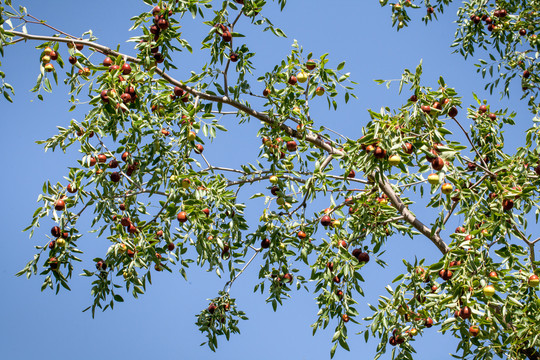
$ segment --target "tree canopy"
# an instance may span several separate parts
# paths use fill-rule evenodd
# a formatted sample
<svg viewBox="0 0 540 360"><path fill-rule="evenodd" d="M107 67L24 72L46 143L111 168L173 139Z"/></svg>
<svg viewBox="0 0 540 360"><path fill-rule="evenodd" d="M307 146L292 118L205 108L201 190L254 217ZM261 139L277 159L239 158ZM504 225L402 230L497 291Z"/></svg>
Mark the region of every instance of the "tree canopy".
<svg viewBox="0 0 540 360"><path fill-rule="evenodd" d="M516 126L515 113L474 96L476 104L463 104L461 95L441 77L435 87L423 84L421 63L414 69L404 69L399 80L375 80L405 94L402 106L369 111L369 120L353 133L341 133L317 119L312 103L324 101L336 113L359 97L360 89L345 62L335 61L335 54L314 54L294 40L290 53L271 69L260 69L246 34L265 31L284 38L288 30L279 28L265 14L265 7L287 8L286 1L243 0L231 1L188 0L166 1L143 0L148 10L132 18L134 56L125 45L103 44L94 32L71 36L69 30L35 17L31 10L4 0L0 2L0 54L12 47L33 44L39 49L40 71L33 92L43 102L59 81L67 85L72 109L85 108L84 120L75 120L41 143L45 150L79 151L81 160L67 169L63 178L46 181L27 230L35 238L37 252L17 275L42 277L42 289L66 290L75 271L90 279L93 300L86 310L96 317L96 310L111 309L131 297L142 296L158 272L170 272L188 279L193 266L207 269L222 278L223 286L197 316L196 324L213 351L221 340L241 331L246 315L233 296L235 282L246 272L259 272L254 291L264 294L274 310L301 289L312 293L319 309L312 331L334 327L330 356L356 338L347 333L353 323L360 338L379 340L376 358L390 351L392 358L414 358L415 340L433 327L458 341L457 356L484 359L499 357L538 359L540 321L535 229L540 211L538 193L540 171L538 143L538 2L472 0L459 5L453 49L467 59L484 50L490 57L476 64L484 89L526 102L532 118L531 126L518 129L523 138L515 152L505 147L505 130ZM363 269L367 264L386 267L384 251L398 237L416 238L441 252L439 260L403 259L404 272L390 283L369 314L359 313L364 284ZM205 157L205 148L229 134L230 127L256 124L260 145L255 161L241 158L239 167L222 166ZM397 31L405 31L411 21L431 22L454 4L448 0L390 3L382 0ZM107 243L108 250L90 263L80 264L86 236ZM193 18L207 29L201 44L192 44L182 35L186 18ZM199 52L206 61L199 67L176 63L174 54ZM11 102L15 89L7 82L13 74L0 72L0 92ZM419 218L416 213L427 206L432 217ZM90 229L79 227L80 219L90 219ZM189 68L189 75L178 77L180 66ZM257 222L248 221L249 214L256 214Z"/></svg>

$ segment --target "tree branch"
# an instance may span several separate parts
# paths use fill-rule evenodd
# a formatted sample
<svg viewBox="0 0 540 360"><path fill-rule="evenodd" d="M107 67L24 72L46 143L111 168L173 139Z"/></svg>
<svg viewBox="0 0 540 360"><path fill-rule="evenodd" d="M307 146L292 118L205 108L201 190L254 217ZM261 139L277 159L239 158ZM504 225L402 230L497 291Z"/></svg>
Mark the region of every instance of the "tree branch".
<svg viewBox="0 0 540 360"><path fill-rule="evenodd" d="M251 263L254 259L260 252L261 249L255 249L251 246L249 246L255 250L255 252L248 262L245 265L239 272L239 273L234 276L235 277L228 282L227 282L225 286L227 287L227 293L229 292L234 282L245 270Z"/></svg>
<svg viewBox="0 0 540 360"><path fill-rule="evenodd" d="M484 166L483 170L487 172L490 175L496 177L496 175L489 170L488 166L483 157L482 157L473 143L467 132L460 123L455 117L451 117L461 129L465 135L468 141Z"/></svg>
<svg viewBox="0 0 540 360"><path fill-rule="evenodd" d="M72 38L72 39L77 40L78 38L74 36L64 32L54 27L35 17L30 14L27 14L27 16L35 20L36 20L36 22L27 20L23 18L20 19L26 22L26 23L30 23L39 24L49 28L59 33Z"/></svg>
<svg viewBox="0 0 540 360"><path fill-rule="evenodd" d="M265 175L267 176L262 176L250 179L241 180L235 181L229 181L227 185L227 187L238 185L242 185L247 183L251 183L267 179L268 179L273 175ZM306 183L306 180L299 178L286 175L281 175L283 178L302 183Z"/></svg>
<svg viewBox="0 0 540 360"><path fill-rule="evenodd" d="M370 183L366 180L355 178L351 178L347 177L346 179L347 181L356 182L364 184L368 184ZM342 176L327 174L326 176L330 178L342 180L345 178Z"/></svg>
<svg viewBox="0 0 540 360"><path fill-rule="evenodd" d="M394 206L403 217L403 221L404 220L410 224L415 228L422 234L432 241L443 254L449 253L449 249L447 245L441 238L437 233L432 233L430 228L425 225L419 220L416 217L405 205L398 196L392 188L391 184L387 180L386 178L382 177L378 182L380 188L388 197Z"/></svg>
<svg viewBox="0 0 540 360"><path fill-rule="evenodd" d="M248 106L233 100L226 96L218 96L202 92L188 86L156 67L155 72L172 85L182 88L183 90L200 99L229 105L273 127L278 127L287 135L301 140L302 136L295 130L289 126L279 122L264 114L253 109ZM408 210L389 184L386 180L381 180L379 183L380 188L389 198L399 212L404 216L404 220L409 223L433 242L444 255L449 251L448 247L438 235L431 235L431 230L421 222ZM140 59L120 53L109 48L91 41L83 40L77 40L77 42L92 48L106 55L124 58L127 62L141 63ZM313 134L307 134L303 139L316 147L321 149L331 154L341 156L345 154L336 148L324 142L321 137ZM64 42L72 44L73 40L64 38L29 34L17 31L6 31L7 35L12 34L27 39L34 40ZM230 186L258 181L270 177L260 177L262 178L233 182L229 182L228 186Z"/></svg>
<svg viewBox="0 0 540 360"><path fill-rule="evenodd" d="M525 349L520 349L520 352L526 356L530 360L539 360L540 358L540 353L533 348L527 348Z"/></svg>
<svg viewBox="0 0 540 360"><path fill-rule="evenodd" d="M427 179L423 179L425 180L420 180L412 183L400 185L396 187L400 188L404 188L416 185L423 183L427 181Z"/></svg>
<svg viewBox="0 0 540 360"><path fill-rule="evenodd" d="M177 86L194 96L204 100L226 104L231 106L273 127L278 126L286 135L299 139L303 138L292 128L271 118L267 115L252 109L246 105L233 100L226 96L218 96L205 93L188 86L164 72L165 71L155 67L155 72L172 85ZM77 40L76 42L95 49L105 55L124 58L126 61L139 64L142 60L113 50L107 47L91 41L83 40ZM15 31L5 30L6 35L12 34L29 40L52 41L67 43L73 43L73 39L49 36L36 35ZM343 153L330 145L326 144L323 140L312 134L308 134L304 139L315 146L330 153L339 155L343 155Z"/></svg>
<svg viewBox="0 0 540 360"><path fill-rule="evenodd" d="M538 241L538 239L537 239L532 242L528 240L524 233L519 230L515 223L511 223L514 229L518 234L521 239L522 240L528 245L530 254L529 256L533 269L536 269L535 262L535 255L534 250L536 241Z"/></svg>

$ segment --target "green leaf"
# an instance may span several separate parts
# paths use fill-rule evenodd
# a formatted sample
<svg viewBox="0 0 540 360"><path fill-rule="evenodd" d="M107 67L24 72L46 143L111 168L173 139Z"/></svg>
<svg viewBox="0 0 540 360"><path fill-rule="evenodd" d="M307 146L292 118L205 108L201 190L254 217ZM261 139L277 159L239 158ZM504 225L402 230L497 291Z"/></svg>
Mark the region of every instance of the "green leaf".
<svg viewBox="0 0 540 360"><path fill-rule="evenodd" d="M337 348L338 343L335 343L332 347L330 352L331 358L333 358L335 354L335 352Z"/></svg>
<svg viewBox="0 0 540 360"><path fill-rule="evenodd" d="M12 103L13 103L13 101L7 91L3 91L3 95L6 99L7 100Z"/></svg>

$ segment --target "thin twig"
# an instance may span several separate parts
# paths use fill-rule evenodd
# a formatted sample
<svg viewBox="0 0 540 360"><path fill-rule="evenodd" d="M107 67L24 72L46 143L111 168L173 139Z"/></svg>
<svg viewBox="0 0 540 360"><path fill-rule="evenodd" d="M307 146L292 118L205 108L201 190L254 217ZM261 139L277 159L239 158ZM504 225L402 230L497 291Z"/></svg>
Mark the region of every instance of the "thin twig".
<svg viewBox="0 0 540 360"><path fill-rule="evenodd" d="M488 166L484 159L480 154L476 147L473 143L467 132L460 123L455 117L451 118L456 122L463 132L467 138L467 139L475 152L484 166L484 171L485 171L492 176L496 176L495 174L491 172L488 168Z"/></svg>
<svg viewBox="0 0 540 360"><path fill-rule="evenodd" d="M441 231L443 226L447 223L451 216L458 204L458 203L456 200L455 203L454 201L450 210L446 215L444 218L441 226L436 232L438 235Z"/></svg>
<svg viewBox="0 0 540 360"><path fill-rule="evenodd" d="M477 186L487 178L487 175L483 175L476 183L472 185L469 189L473 189Z"/></svg>
<svg viewBox="0 0 540 360"><path fill-rule="evenodd" d="M263 180L268 179L273 175L267 175L265 176L257 177L255 178L242 180L234 181L229 181L227 185L227 187L238 185L244 185L242 184L257 182ZM301 183L305 183L307 181L306 180L299 178L286 175L281 175L283 178Z"/></svg>
<svg viewBox="0 0 540 360"><path fill-rule="evenodd" d="M210 166L206 169L201 170L201 172L205 172L209 170L214 170L225 171L234 172L246 175L249 174L245 172L237 169L221 167L214 166Z"/></svg>
<svg viewBox="0 0 540 360"><path fill-rule="evenodd" d="M225 96L228 97L228 77L227 77L230 64L231 61L230 56L227 60L225 69L222 73L224 77L224 86ZM236 18L231 25L231 33L234 32L234 27L236 23L242 14L242 11L240 11ZM231 52L232 54L233 44L233 39L231 36L230 48L231 46Z"/></svg>
<svg viewBox="0 0 540 360"><path fill-rule="evenodd" d="M133 185L137 186L140 190L144 190L142 186L134 181L126 174L125 174L123 170L119 169L120 174L125 178ZM100 137L99 134L95 133L96 136L98 140L101 145L108 153L112 155L113 158L117 161L118 161L114 155L114 153L109 150Z"/></svg>
<svg viewBox="0 0 540 360"><path fill-rule="evenodd" d="M237 22L243 14L243 13L244 12L240 11L235 19L231 25L231 31L235 30L234 29L234 25L235 26Z"/></svg>
<svg viewBox="0 0 540 360"><path fill-rule="evenodd" d="M225 69L222 73L224 78L224 92L225 92L224 96L228 98L229 97L228 92L228 81L227 74L230 62L230 57L227 61Z"/></svg>
<svg viewBox="0 0 540 360"><path fill-rule="evenodd" d="M311 74L308 74L308 78L306 82L306 87L304 93L305 99L306 117L309 123L311 120L309 109L309 99L308 97L309 85Z"/></svg>
<svg viewBox="0 0 540 360"><path fill-rule="evenodd" d="M253 255L245 265L235 276L235 277L228 282L227 282L225 286L227 287L227 293L229 292L232 286L235 281L245 270L251 263L254 259L260 252L260 249L256 249L254 254Z"/></svg>
<svg viewBox="0 0 540 360"><path fill-rule="evenodd" d="M412 186L423 183L427 181L427 179L423 179L425 180L422 180L411 183L400 185L396 186L399 188L404 188Z"/></svg>
<svg viewBox="0 0 540 360"><path fill-rule="evenodd" d="M489 170L481 164L479 164L476 162L472 160L465 156L462 157L468 162L474 164L474 165L487 173L491 172Z"/></svg>
<svg viewBox="0 0 540 360"><path fill-rule="evenodd" d="M329 192L363 192L368 191L371 189L366 189L352 188L348 188L346 189L340 189L326 190Z"/></svg>
<svg viewBox="0 0 540 360"><path fill-rule="evenodd" d="M5 44L7 45L13 45L19 42L27 40L28 39L23 38L19 38L17 39L12 41L8 43Z"/></svg>
<svg viewBox="0 0 540 360"><path fill-rule="evenodd" d="M89 205L90 201L88 202L87 202L83 208L76 214L73 216L77 217L80 217L84 211Z"/></svg>
<svg viewBox="0 0 540 360"><path fill-rule="evenodd" d="M310 194L311 188L308 188L301 203L300 203L298 207L297 207L290 213L292 214L296 213L299 209L306 206L308 197ZM328 164L329 164L332 159L332 155L328 155L322 163L319 170L321 173ZM311 180L314 180L313 176ZM311 186L314 186L314 182L313 185Z"/></svg>
<svg viewBox="0 0 540 360"><path fill-rule="evenodd" d="M323 126L321 127L328 131L329 131L341 137L347 141L351 140L351 139L325 126Z"/></svg>
<svg viewBox="0 0 540 360"><path fill-rule="evenodd" d="M200 155L203 159L204 161L207 165L210 170L214 173L214 169L207 160L205 156L201 153Z"/></svg>
<svg viewBox="0 0 540 360"><path fill-rule="evenodd" d="M76 40L81 38L78 38L74 36L64 32L54 27L35 17L30 14L27 14L27 16L39 22L35 23L37 22L33 22L23 19L22 20L26 22L29 22L42 25L47 27L61 34L72 38Z"/></svg>
<svg viewBox="0 0 540 360"><path fill-rule="evenodd" d="M237 111L219 111L213 110L210 112L214 114L229 115L237 115L241 112Z"/></svg>
<svg viewBox="0 0 540 360"><path fill-rule="evenodd" d="M117 195L113 197L114 199L131 197L132 196L136 196L142 194L152 194L150 195L156 194L164 196L170 196L167 193L159 191L152 192L149 190L143 188L139 191L133 192L126 192L125 194Z"/></svg>
<svg viewBox="0 0 540 360"><path fill-rule="evenodd" d="M377 225L384 225L388 223L397 222L395 221L403 220L404 218L404 216L399 216L397 217L396 217L386 220L382 222L378 222Z"/></svg>
<svg viewBox="0 0 540 360"><path fill-rule="evenodd" d="M151 224L155 222L165 209L167 206L169 198L164 203L160 210L151 221L150 221L140 230L143 230Z"/></svg>
<svg viewBox="0 0 540 360"><path fill-rule="evenodd" d="M346 177L335 175L327 174L326 177L337 179L350 181L352 182L356 182L364 184L368 184L370 183L366 180L356 178L352 178Z"/></svg>

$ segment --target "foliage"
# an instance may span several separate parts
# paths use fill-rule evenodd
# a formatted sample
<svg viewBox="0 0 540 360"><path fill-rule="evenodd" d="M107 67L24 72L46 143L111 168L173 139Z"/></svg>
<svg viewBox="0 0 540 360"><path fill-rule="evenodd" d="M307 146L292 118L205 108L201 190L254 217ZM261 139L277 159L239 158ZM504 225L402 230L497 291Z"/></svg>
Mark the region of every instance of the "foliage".
<svg viewBox="0 0 540 360"><path fill-rule="evenodd" d="M60 78L70 87L72 109L82 106L89 109L83 122L74 121L50 138L39 142L47 150L76 148L83 154L77 165L68 169L65 182L45 183L29 228L31 237L43 221L55 220L49 239L36 246L37 254L17 275L41 275L44 279L42 289L67 289L77 261L82 230L76 224L84 215L93 218L92 231L109 244L108 251L81 274L92 279L93 303L86 309L108 309L125 300L120 293L143 294L157 272L177 271L187 279L190 265L207 268L228 279L224 287L196 319L212 351L218 347L217 336L240 332L239 320L247 318L229 295L233 285L257 256L264 260L255 289L266 295L274 310L297 289L306 288L311 281L319 309L313 330L335 326L331 356L339 346L348 350L347 324L361 322L356 305L362 293L362 268L370 259L382 266L387 240L394 235L426 238L442 252L438 263L404 261L407 271L396 278L363 322L367 327L362 336L379 338L378 358L392 347L392 358L413 358L415 337L435 326L459 339L458 356L488 359L497 356L538 359L540 321L534 239L526 233L532 214L539 215L538 119L526 133L526 143L513 154L504 152L503 128L513 126L515 114L478 99L464 111L458 92L440 78L436 89L421 85L422 65L405 71L396 85L409 95L401 108L370 111L371 121L362 129L362 138L353 139L316 124L310 113L310 103L324 99L332 111L357 96L344 62L334 61L329 54L313 55L295 42L289 55L267 73L257 69L249 44L241 42L248 31L269 31L281 38L286 34L259 13L263 7L273 5L261 0L211 2L207 0L158 1L144 0L150 10L132 18L136 58L103 45L91 31L77 38L34 18L24 7L16 9L6 0L0 3L0 52L22 39L39 41L41 68L34 91L40 100ZM519 75L533 115L537 113L536 1L499 1L472 0L461 5L454 47L465 57L472 55L477 47L487 51L493 64L480 60L481 76L507 71L485 86L491 91L500 85L507 96L510 81ZM258 134L262 142L257 160L234 169L212 164L204 157L204 147L217 137L228 136L222 118L236 115L239 125L256 120L261 123ZM170 54L194 50L181 33L182 18L191 16L209 27L201 49L208 62L181 81L170 75L176 67ZM394 24L401 30L410 20L409 11L427 7L426 23L452 3L446 0L420 6L408 0L391 5ZM412 211L420 196L437 216L431 224L424 224ZM27 31L30 24L55 30L57 36L45 36ZM446 225L454 214L461 214L465 221L454 233ZM0 71L2 93L9 102L14 91ZM448 122L457 123L463 143L452 140ZM247 224L246 211L260 213L259 223ZM323 198L331 204L323 211L314 208L314 200ZM249 17L252 27L244 29L236 26L239 17ZM458 118L473 119L471 129L465 129ZM264 184L257 193L244 187L256 183ZM254 94L256 81L265 89L261 96ZM251 197L246 203L240 201L240 190ZM377 80L391 86L394 81ZM286 0L277 1L282 10Z"/></svg>

